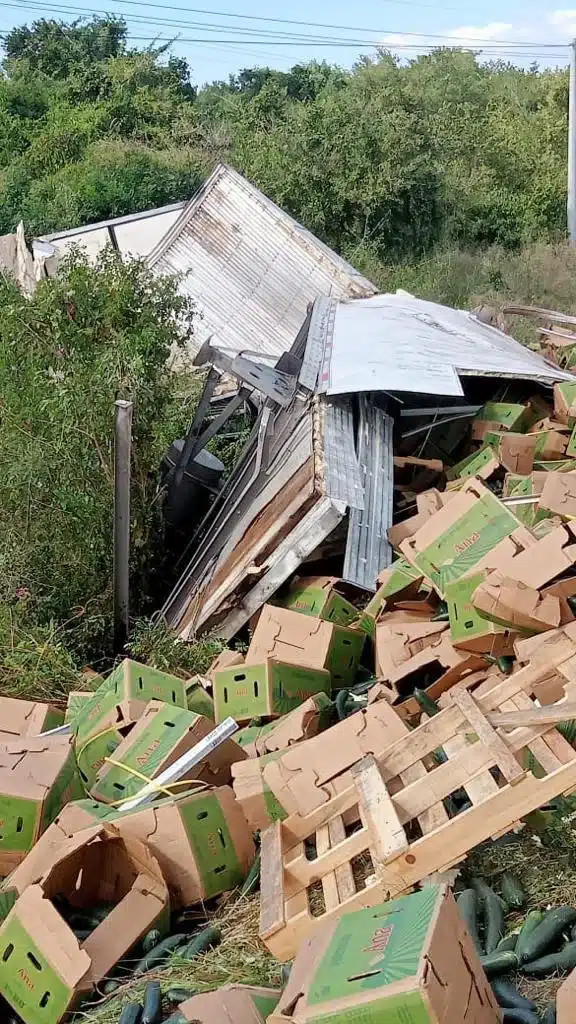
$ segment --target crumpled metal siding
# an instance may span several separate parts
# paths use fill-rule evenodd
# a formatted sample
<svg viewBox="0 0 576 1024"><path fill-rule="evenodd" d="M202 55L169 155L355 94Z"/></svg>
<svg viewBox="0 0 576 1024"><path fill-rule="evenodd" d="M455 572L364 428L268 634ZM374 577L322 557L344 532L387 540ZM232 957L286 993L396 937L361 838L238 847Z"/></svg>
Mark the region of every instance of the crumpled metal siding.
<svg viewBox="0 0 576 1024"><path fill-rule="evenodd" d="M359 298L375 295L377 288L230 167L219 166L147 260L157 273L174 273L182 275L181 291L194 300L202 317L195 322L194 348L198 348L210 336L215 345L236 351L249 350L276 356L290 349L306 315L308 304L320 295L332 295L338 298Z"/></svg>

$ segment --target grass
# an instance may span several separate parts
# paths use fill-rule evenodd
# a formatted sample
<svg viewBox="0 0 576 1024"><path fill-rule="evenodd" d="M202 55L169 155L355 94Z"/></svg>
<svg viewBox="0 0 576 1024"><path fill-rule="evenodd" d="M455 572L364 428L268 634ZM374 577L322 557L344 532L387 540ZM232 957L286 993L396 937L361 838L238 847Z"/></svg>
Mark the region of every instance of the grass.
<svg viewBox="0 0 576 1024"><path fill-rule="evenodd" d="M217 923L222 930L222 940L219 946L191 962L174 955L164 969L151 972L142 980L127 984L111 997L86 1012L79 1012L74 1019L76 1024L117 1024L122 1005L133 1000L139 1001L147 981L160 980L164 994L172 987L185 987L201 993L232 983L269 987L281 987L281 965L271 957L258 938L259 896L239 898L237 894L223 900L218 911L211 919L211 923ZM166 1002L166 1012L172 1012L176 1008Z"/></svg>

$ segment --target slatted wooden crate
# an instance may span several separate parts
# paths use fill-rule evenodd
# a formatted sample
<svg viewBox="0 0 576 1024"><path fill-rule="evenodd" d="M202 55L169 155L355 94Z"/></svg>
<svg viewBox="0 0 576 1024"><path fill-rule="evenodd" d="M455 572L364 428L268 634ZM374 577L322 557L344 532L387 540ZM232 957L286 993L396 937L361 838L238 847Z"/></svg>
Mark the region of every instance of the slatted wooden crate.
<svg viewBox="0 0 576 1024"><path fill-rule="evenodd" d="M293 957L302 941L317 924L343 912L369 906L408 891L428 875L456 865L476 844L509 831L522 817L558 795L576 789L576 752L549 721L576 715L576 658L561 666L566 682L567 712L537 707L529 695L535 674L528 666L477 697L460 686L452 691L452 705L391 746L376 760L366 756L348 774L350 784L343 788L333 787L330 800L304 817L295 815L267 830L262 837L261 937L275 956L283 961ZM454 795L464 791L471 806L452 817ZM539 764L540 779L525 767L527 750ZM438 764L438 750L444 751L445 761Z"/></svg>

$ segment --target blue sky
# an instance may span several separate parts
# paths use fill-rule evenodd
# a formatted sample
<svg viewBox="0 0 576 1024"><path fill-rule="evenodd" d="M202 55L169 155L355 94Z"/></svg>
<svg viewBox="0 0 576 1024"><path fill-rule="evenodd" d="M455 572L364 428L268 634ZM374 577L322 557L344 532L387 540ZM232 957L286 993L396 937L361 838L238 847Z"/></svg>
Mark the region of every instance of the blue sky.
<svg viewBox="0 0 576 1024"><path fill-rule="evenodd" d="M267 0L174 0L174 7L165 0L154 0L157 6L108 0L54 0L53 6L43 6L39 0L0 0L0 32L47 15L69 20L81 12L110 11L125 14L135 45L146 45L145 39L157 34L163 39L178 35L184 40L211 40L207 42L176 42L173 51L186 57L192 67L194 80L199 83L225 77L244 66L267 65L285 70L296 62L316 58L349 67L360 53L370 54L380 42L408 58L417 51L408 47L455 44L483 48L486 56L518 54L517 63L529 63L535 56L545 65L566 64L567 50L550 48L576 37L576 9L553 2L538 3L534 0L478 0L473 4L460 4L455 0L421 0L367 1L358 7L346 0L298 0L276 5ZM267 19L278 18L354 26L353 32L241 19L242 13ZM321 45L310 45L299 39L295 45L286 45L285 37L266 38L265 32L311 34L321 37ZM335 37L351 41L351 46L339 47L329 41ZM201 14L191 11L189 4L220 14ZM434 41L433 35L444 37Z"/></svg>

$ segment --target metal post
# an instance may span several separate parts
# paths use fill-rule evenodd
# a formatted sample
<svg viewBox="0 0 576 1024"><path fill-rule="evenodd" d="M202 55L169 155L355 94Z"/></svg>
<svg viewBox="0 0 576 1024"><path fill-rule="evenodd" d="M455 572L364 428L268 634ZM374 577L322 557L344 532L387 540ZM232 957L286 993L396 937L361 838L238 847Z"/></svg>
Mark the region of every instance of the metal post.
<svg viewBox="0 0 576 1024"><path fill-rule="evenodd" d="M568 147L568 182L567 217L569 241L571 245L576 245L576 38L571 42L570 55L569 102Z"/></svg>
<svg viewBox="0 0 576 1024"><path fill-rule="evenodd" d="M131 453L133 402L118 399L115 403L114 493L114 647L116 653L122 652L127 640L129 631L129 585Z"/></svg>

